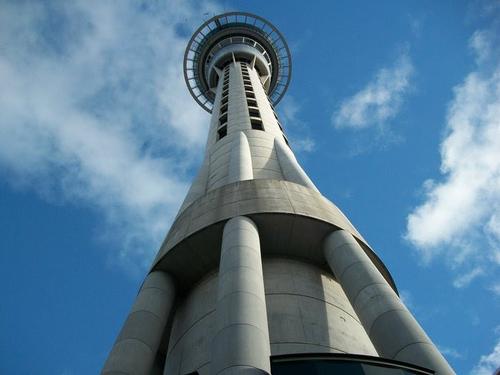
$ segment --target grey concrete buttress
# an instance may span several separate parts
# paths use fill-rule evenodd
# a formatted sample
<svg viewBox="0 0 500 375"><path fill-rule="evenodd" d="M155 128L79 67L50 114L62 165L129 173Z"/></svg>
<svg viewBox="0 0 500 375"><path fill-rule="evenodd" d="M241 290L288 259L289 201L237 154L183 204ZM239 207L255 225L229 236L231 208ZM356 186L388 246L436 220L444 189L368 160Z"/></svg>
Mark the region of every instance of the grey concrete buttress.
<svg viewBox="0 0 500 375"><path fill-rule="evenodd" d="M148 274L136 298L135 302L103 368L102 375L122 374L133 375L149 375L151 371L164 329L172 308L175 291L173 282L169 274L159 271Z"/></svg>
<svg viewBox="0 0 500 375"><path fill-rule="evenodd" d="M242 372L250 374L270 374L270 349L262 266L259 236L256 226L248 217L235 217L227 222L224 227L219 271L216 312L216 329L212 347L212 355L211 374L238 374Z"/></svg>
<svg viewBox="0 0 500 375"><path fill-rule="evenodd" d="M353 236L344 230L339 230L330 234L325 240L324 247L325 257L333 272L339 281L347 296L379 354L383 357L417 364L421 366L435 370L437 374L454 374L454 372L412 315L377 269Z"/></svg>

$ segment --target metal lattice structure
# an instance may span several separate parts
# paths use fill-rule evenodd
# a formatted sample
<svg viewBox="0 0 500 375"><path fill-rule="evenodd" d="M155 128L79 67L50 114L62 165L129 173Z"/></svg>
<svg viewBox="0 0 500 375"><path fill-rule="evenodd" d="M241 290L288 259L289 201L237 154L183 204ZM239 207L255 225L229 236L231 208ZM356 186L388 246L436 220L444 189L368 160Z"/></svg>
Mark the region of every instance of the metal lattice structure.
<svg viewBox="0 0 500 375"><path fill-rule="evenodd" d="M273 105L279 103L288 88L291 78L291 70L292 66L290 50L283 36L276 27L262 17L244 12L230 12L213 17L200 26L195 32L189 42L184 55L184 77L189 90L194 99L207 111L211 113L215 96L212 90L207 70L211 60L218 50L232 43L249 45L259 50L268 62L272 74L268 91L268 95Z"/></svg>

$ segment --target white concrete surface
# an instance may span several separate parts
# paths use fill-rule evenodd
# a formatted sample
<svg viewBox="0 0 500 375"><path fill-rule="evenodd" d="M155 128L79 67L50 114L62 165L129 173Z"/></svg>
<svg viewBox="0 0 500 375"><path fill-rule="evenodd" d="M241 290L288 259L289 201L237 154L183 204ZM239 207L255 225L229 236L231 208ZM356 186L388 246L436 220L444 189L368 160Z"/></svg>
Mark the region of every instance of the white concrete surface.
<svg viewBox="0 0 500 375"><path fill-rule="evenodd" d="M336 230L325 239L324 247L325 257L333 272L340 283L361 321L375 348L381 357L410 362L434 370L438 374L448 375L455 373L418 323L399 298L390 287L356 240L351 234L343 230Z"/></svg>
<svg viewBox="0 0 500 375"><path fill-rule="evenodd" d="M218 280L215 335L212 344L211 374L234 374L239 373L245 368L247 373L270 373L270 350L260 246L258 231L254 223L246 217L235 217L227 222L224 229Z"/></svg>
<svg viewBox="0 0 500 375"><path fill-rule="evenodd" d="M147 276L124 325L107 359L102 371L103 375L119 374L136 375L150 374L164 330L172 309L175 293L173 281L169 275L160 271L151 273Z"/></svg>

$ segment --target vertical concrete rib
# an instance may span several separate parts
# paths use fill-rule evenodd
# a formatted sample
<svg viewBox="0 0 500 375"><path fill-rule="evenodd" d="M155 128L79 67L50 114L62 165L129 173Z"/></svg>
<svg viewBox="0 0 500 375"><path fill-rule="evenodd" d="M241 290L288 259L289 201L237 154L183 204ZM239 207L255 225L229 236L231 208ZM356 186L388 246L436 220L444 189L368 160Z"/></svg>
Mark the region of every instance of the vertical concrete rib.
<svg viewBox="0 0 500 375"><path fill-rule="evenodd" d="M138 375L149 374L153 366L156 354L168 319L171 312L175 293L173 281L169 275L160 271L155 271L148 275L138 295L126 321L110 353L101 373L103 375L119 374Z"/></svg>
<svg viewBox="0 0 500 375"><path fill-rule="evenodd" d="M279 163L283 174L285 179L286 180L305 186L318 191L315 185L304 171L297 161L293 153L290 149L280 137L275 137L274 145Z"/></svg>
<svg viewBox="0 0 500 375"><path fill-rule="evenodd" d="M344 230L338 230L326 237L324 244L324 251L325 257L332 271L340 283L380 356L387 358L413 363L436 371L436 374L455 374L452 369L418 323L380 273L352 235Z"/></svg>
<svg viewBox="0 0 500 375"><path fill-rule="evenodd" d="M230 219L224 227L219 272L216 314L216 331L212 347L211 374L235 374L243 372L250 374L270 374L270 349L265 297L259 235L256 227L252 220L242 216Z"/></svg>
<svg viewBox="0 0 500 375"><path fill-rule="evenodd" d="M232 183L234 182L253 179L253 169L249 143L245 134L240 131L232 142L228 178L228 183Z"/></svg>

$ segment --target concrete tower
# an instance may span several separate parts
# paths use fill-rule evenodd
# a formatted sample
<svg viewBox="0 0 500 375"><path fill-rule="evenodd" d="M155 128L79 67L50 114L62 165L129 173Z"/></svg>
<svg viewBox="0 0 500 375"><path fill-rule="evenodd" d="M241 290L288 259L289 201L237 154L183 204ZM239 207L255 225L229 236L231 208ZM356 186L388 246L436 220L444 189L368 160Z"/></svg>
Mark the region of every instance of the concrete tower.
<svg viewBox="0 0 500 375"><path fill-rule="evenodd" d="M102 374L274 374L431 374L449 374L453 371L398 296L394 282L385 266L361 235L338 208L321 194L296 160L274 108L286 91L291 77L291 58L285 39L273 25L260 17L246 13L227 13L209 19L195 32L187 47L184 62L185 80L194 99L212 115L203 164L142 286L104 367Z"/></svg>

